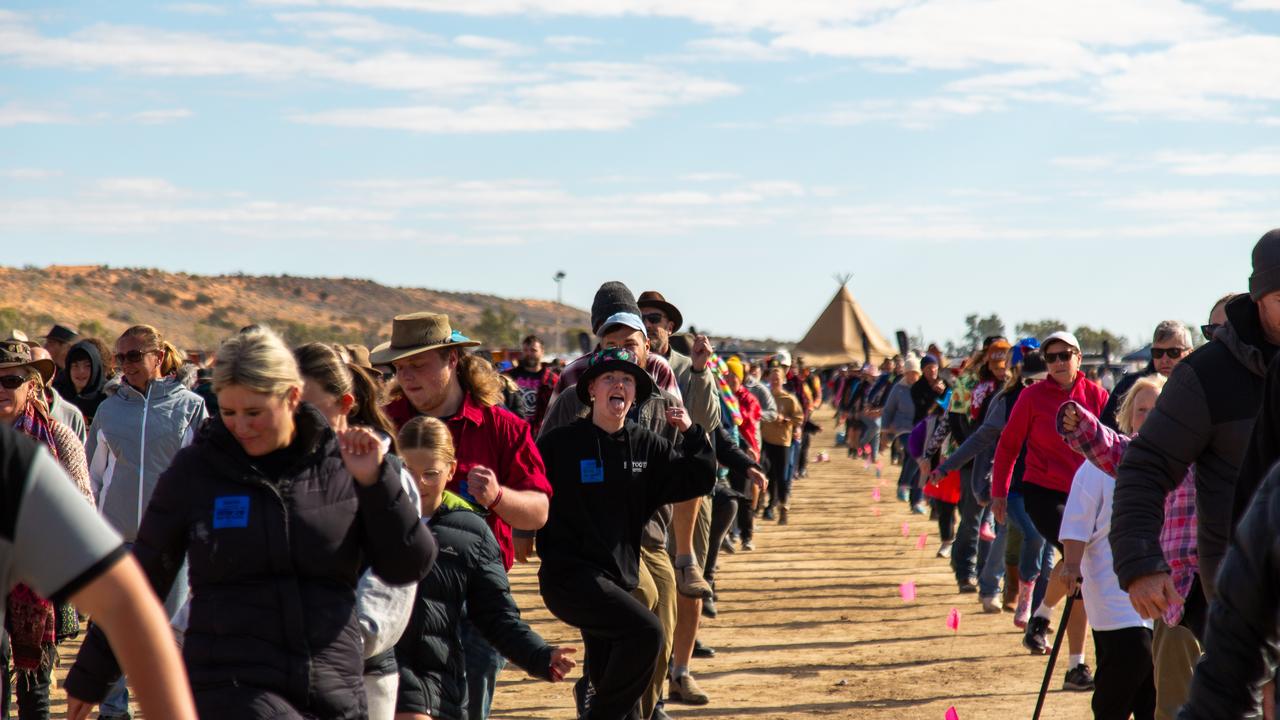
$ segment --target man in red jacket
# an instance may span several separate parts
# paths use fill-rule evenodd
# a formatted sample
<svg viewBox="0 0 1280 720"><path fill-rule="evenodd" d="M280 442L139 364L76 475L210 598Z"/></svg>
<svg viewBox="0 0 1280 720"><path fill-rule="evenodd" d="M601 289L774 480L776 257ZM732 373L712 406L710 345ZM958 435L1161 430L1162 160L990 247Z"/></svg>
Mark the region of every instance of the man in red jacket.
<svg viewBox="0 0 1280 720"><path fill-rule="evenodd" d="M1041 350L1049 371L1048 377L1025 390L1018 398L996 449L992 478L992 507L998 521L1004 523L1014 466L1025 444L1026 454L1021 490L1027 513L1046 540L1062 550L1058 535L1063 513L1073 478L1083 459L1066 445L1056 430L1056 414L1063 403L1073 400L1093 412L1101 412L1109 400L1107 391L1080 373L1081 353L1079 342L1070 332L1055 332L1043 340ZM1087 622L1083 605L1076 605L1068 625L1068 642L1070 655L1064 690L1093 690L1092 673L1084 662L1085 633ZM1053 576L1042 603L1026 627L1023 643L1033 654L1045 654L1048 649L1049 620L1056 605L1067 593L1067 580L1058 570Z"/></svg>

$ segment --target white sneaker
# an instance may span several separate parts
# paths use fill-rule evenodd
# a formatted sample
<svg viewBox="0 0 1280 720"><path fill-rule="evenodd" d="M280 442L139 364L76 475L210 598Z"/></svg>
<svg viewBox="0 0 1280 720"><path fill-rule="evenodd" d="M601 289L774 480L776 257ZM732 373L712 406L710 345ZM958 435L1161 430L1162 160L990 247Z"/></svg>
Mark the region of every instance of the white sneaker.
<svg viewBox="0 0 1280 720"><path fill-rule="evenodd" d="M936 557L941 558L950 558L952 551L952 542L943 542L936 554Z"/></svg>

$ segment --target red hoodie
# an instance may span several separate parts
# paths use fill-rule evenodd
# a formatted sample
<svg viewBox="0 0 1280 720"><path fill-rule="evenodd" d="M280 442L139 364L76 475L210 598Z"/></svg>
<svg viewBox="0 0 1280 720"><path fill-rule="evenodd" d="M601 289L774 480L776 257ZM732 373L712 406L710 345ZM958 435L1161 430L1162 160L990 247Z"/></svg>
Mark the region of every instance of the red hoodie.
<svg viewBox="0 0 1280 720"><path fill-rule="evenodd" d="M1071 388L1064 390L1050 377L1031 386L1021 393L1001 434L995 454L992 478L992 497L1007 497L1015 464L1025 441L1027 449L1023 482L1066 493L1070 491L1073 476L1083 461L1083 457L1069 448L1057 432L1056 419L1059 408L1071 399L1096 415L1107 404L1108 392L1079 373Z"/></svg>

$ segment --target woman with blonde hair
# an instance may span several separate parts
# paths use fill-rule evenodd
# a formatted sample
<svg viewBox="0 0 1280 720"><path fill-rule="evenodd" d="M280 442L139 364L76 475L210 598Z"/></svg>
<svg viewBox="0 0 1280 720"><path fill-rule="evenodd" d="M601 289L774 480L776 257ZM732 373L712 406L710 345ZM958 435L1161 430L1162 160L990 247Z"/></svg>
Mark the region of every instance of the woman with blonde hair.
<svg viewBox="0 0 1280 720"><path fill-rule="evenodd" d="M399 434L399 449L419 487L423 518L441 549L438 562L418 586L409 627L395 647L400 679L395 716L400 720L461 720L467 716L467 682L460 620L464 615L494 648L535 677L554 682L561 681L574 666L572 647L551 647L521 620L520 612L510 592L498 545L480 514L483 510L444 488L457 467L451 432L441 420L421 416L408 422Z"/></svg>
<svg viewBox="0 0 1280 720"><path fill-rule="evenodd" d="M367 715L355 605L357 584L366 566L392 584L415 583L427 574L435 557L435 543L401 485L401 464L383 451L377 435L365 428L351 428L338 435L316 408L301 402L303 382L293 356L276 334L258 327L230 338L219 348L213 379L221 411L160 477L133 550L157 593L164 596L173 584L184 555L190 559L192 598L183 651L200 715L207 718L313 718L353 720ZM71 720L82 720L119 672L104 636L91 630L66 682Z"/></svg>
<svg viewBox="0 0 1280 720"><path fill-rule="evenodd" d="M136 540L138 529L159 477L179 450L190 444L207 415L203 400L174 377L182 362L177 350L151 325L136 325L125 330L115 343L115 365L123 372L117 391L99 404L85 444L92 487L99 511L130 545ZM102 719L115 720L128 717L128 688L122 678L102 704ZM162 599L166 611L172 618L187 600L186 564L182 564L170 595Z"/></svg>

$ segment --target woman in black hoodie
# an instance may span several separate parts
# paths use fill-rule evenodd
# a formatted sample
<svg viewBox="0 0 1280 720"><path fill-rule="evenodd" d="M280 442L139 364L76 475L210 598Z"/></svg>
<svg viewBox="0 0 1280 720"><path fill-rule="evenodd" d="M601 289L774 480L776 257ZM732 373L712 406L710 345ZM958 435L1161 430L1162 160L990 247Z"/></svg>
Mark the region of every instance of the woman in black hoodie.
<svg viewBox="0 0 1280 720"><path fill-rule="evenodd" d="M586 720L613 720L640 717L638 702L650 683L659 653L664 652L661 626L656 616L630 593L637 587L641 532L659 506L706 495L715 485L716 459L704 429L692 424L684 408L669 407L666 420L683 433L679 449L629 418L630 409L653 393L653 380L626 349L612 348L594 353L576 385L578 398L591 408L591 415L543 434L538 443L554 492L546 525L538 532L540 592L549 610L562 621L581 630L589 661L587 668L594 694L587 699Z"/></svg>
<svg viewBox="0 0 1280 720"><path fill-rule="evenodd" d="M100 350L94 339L80 341L69 350L66 357L66 372L55 377L55 389L64 398L80 409L84 416L86 427L90 426L100 404L108 397L105 388L109 379Z"/></svg>
<svg viewBox="0 0 1280 720"><path fill-rule="evenodd" d="M362 677L361 635L355 611L357 582L366 566L391 584L417 583L428 573L437 547L401 484L401 466L394 456L385 455L378 437L366 428L354 428L337 435L314 406L299 402L303 384L294 358L276 334L257 328L230 338L219 349L214 379L221 414L204 425L194 443L180 451L160 478L144 514L133 551L158 595L167 596L185 556L190 564L191 604L183 651L199 714L205 718L318 718L352 720L368 716ZM104 634L91 630L66 681L69 719L82 720L120 673Z"/></svg>

